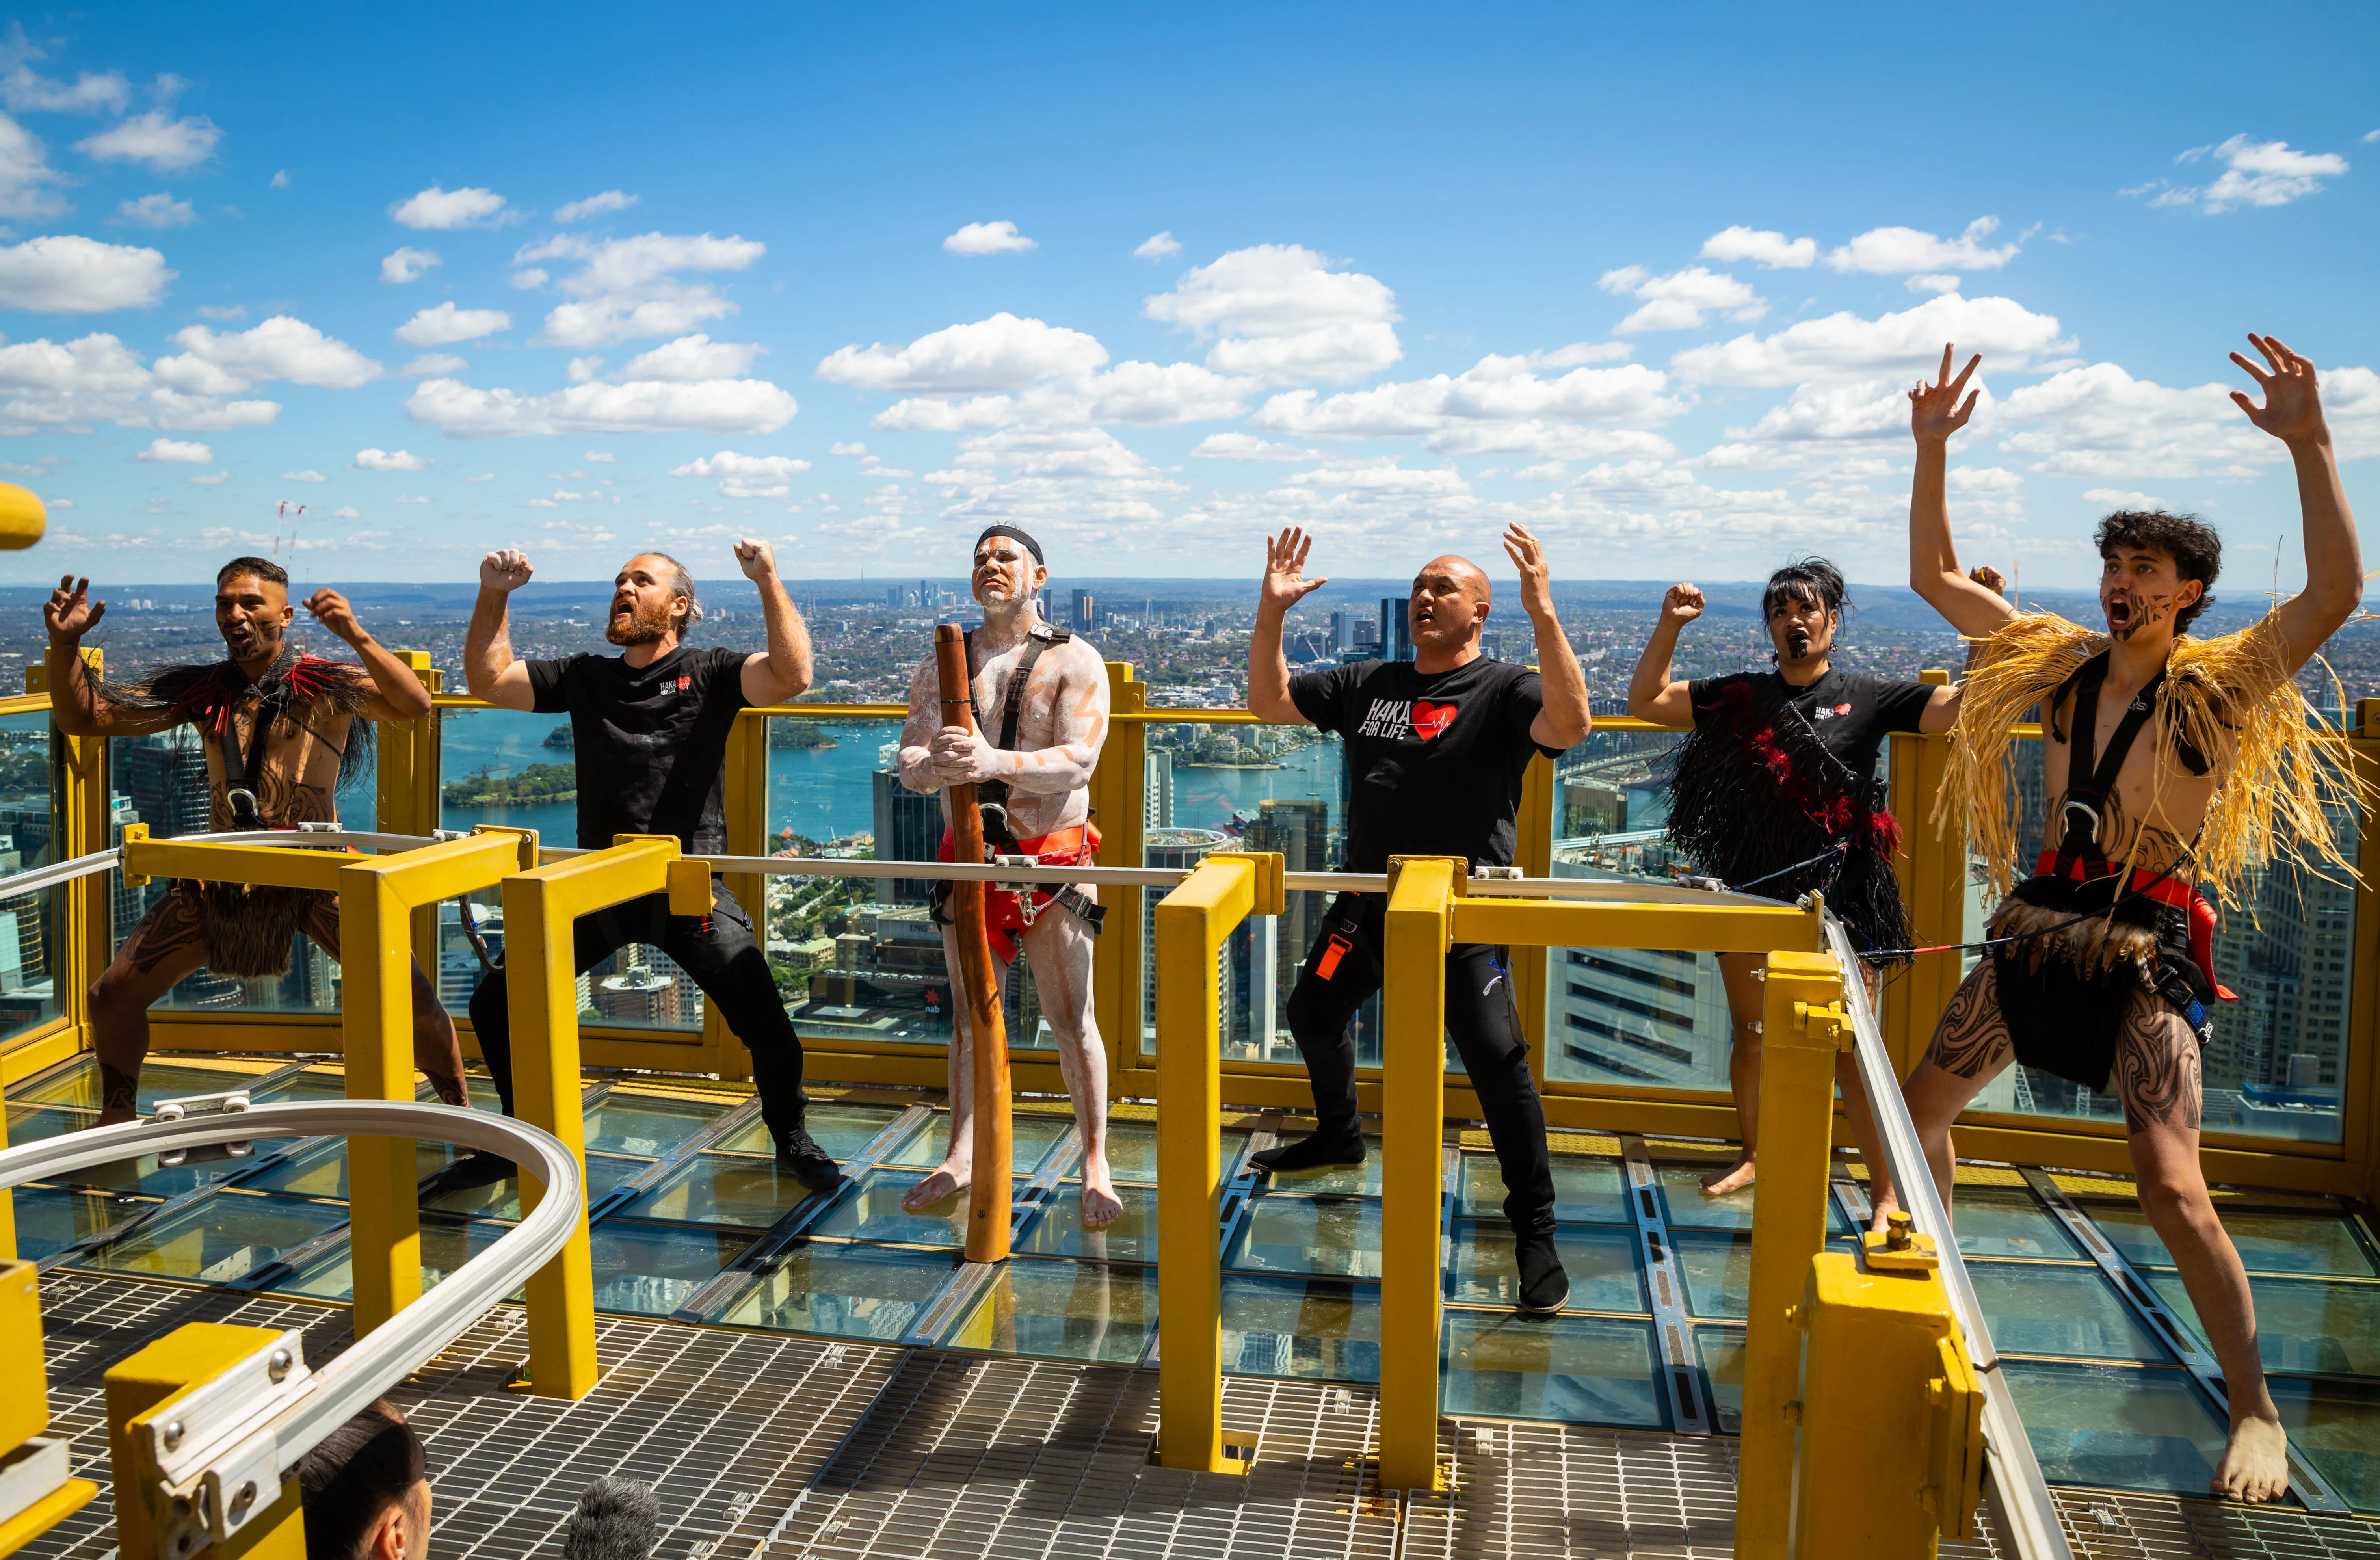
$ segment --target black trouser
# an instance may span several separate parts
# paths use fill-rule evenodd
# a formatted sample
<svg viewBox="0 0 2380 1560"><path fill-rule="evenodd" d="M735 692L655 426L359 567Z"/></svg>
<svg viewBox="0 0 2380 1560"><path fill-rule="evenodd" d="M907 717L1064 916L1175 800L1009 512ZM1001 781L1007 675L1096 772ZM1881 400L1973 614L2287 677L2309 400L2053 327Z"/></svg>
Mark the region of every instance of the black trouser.
<svg viewBox="0 0 2380 1560"><path fill-rule="evenodd" d="M1529 1067L1504 946L1457 943L1446 956L1446 1023L1480 1103L1508 1192L1504 1213L1520 1235L1550 1233L1555 1224L1555 1201L1542 1104ZM1348 1032L1348 1020L1382 984L1385 897L1342 893L1335 896L1289 999L1288 1018L1310 1077L1321 1134L1353 1134L1358 1129L1354 1045Z"/></svg>
<svg viewBox="0 0 2380 1560"><path fill-rule="evenodd" d="M746 912L720 878L711 879L716 906L709 917L672 916L665 893L648 894L579 919L575 925L575 973L583 973L623 947L637 942L659 948L684 969L749 1050L764 1120L777 1139L803 1122L807 1100L802 1088L803 1052ZM514 1113L506 970L492 971L472 995L468 1008L480 1048L507 1115Z"/></svg>

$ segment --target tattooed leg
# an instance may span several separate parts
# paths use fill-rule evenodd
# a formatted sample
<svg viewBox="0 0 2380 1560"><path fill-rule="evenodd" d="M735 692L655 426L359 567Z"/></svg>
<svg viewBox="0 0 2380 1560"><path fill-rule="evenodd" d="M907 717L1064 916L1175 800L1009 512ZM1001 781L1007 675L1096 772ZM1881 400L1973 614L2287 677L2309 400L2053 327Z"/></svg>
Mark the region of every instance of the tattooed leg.
<svg viewBox="0 0 2380 1560"><path fill-rule="evenodd" d="M191 898L177 888L169 892L135 927L108 967L90 989L92 1041L103 1084L101 1126L135 1119L138 1075L149 1048L148 1008L179 981L205 963L205 947L201 926Z"/></svg>
<svg viewBox="0 0 2380 1560"><path fill-rule="evenodd" d="M2201 1061L2197 1038L2167 1002L2144 992L2134 999L2119 1039L2113 1072L2125 1112L2141 1210L2170 1252L2222 1371L2231 1411L2228 1443L2210 1483L2216 1493L2252 1503L2277 1499L2288 1486L2286 1438L2263 1375L2251 1293L2241 1260L2216 1214L2200 1166Z"/></svg>
<svg viewBox="0 0 2380 1560"><path fill-rule="evenodd" d="M1954 1188L1955 1155L1950 1130L1959 1114L2014 1058L2008 1030L1998 1006L1996 961L1986 957L1958 988L1937 1026L1925 1059L1904 1083L1903 1093L1945 1210L1949 1210ZM1887 1215L1898 1208L1898 1197L1888 1194L1875 1199L1876 1228L1884 1228Z"/></svg>
<svg viewBox="0 0 2380 1560"><path fill-rule="evenodd" d="M414 1066L427 1077L439 1102L451 1105L468 1105L468 1095L458 1034L418 958L411 961L412 1040ZM302 928L335 962L340 959L340 924L335 896L310 901L301 922Z"/></svg>

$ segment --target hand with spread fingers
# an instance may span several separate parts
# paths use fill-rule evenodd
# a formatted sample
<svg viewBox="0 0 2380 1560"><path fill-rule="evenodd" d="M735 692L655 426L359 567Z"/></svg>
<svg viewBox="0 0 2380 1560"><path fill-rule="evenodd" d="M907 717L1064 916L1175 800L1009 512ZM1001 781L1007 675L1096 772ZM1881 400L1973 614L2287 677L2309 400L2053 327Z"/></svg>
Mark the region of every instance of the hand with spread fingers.
<svg viewBox="0 0 2380 1560"><path fill-rule="evenodd" d="M1266 542L1267 555L1266 571L1260 590L1259 609L1285 613L1288 608L1328 582L1327 578L1305 580L1302 572L1314 540L1293 526L1285 529L1277 539L1269 537Z"/></svg>
<svg viewBox="0 0 2380 1560"><path fill-rule="evenodd" d="M1953 380L1951 374L1954 348L1946 343L1937 382L1930 384L1922 380L1908 394L1912 408L1912 433L1919 444L1946 444L1950 435L1965 426L1977 404L1982 390L1966 391L1967 383L1980 363L1980 354L1973 356Z"/></svg>
<svg viewBox="0 0 2380 1560"><path fill-rule="evenodd" d="M2313 363L2273 336L2250 334L2248 339L2267 362L2269 372L2238 351L2229 354L2230 360L2254 380L2265 397L2260 407L2243 392L2232 391L2231 397L2256 427L2289 444L2327 445L2330 437L2321 405Z"/></svg>
<svg viewBox="0 0 2380 1560"><path fill-rule="evenodd" d="M88 600L90 579L68 576L63 578L44 606L44 622L53 641L69 644L75 643L102 619L106 607L103 601L94 603Z"/></svg>
<svg viewBox="0 0 2380 1560"><path fill-rule="evenodd" d="M1520 575L1523 607L1533 617L1553 611L1549 585L1549 569L1541 542L1523 526L1515 522L1509 525L1501 539L1505 550Z"/></svg>

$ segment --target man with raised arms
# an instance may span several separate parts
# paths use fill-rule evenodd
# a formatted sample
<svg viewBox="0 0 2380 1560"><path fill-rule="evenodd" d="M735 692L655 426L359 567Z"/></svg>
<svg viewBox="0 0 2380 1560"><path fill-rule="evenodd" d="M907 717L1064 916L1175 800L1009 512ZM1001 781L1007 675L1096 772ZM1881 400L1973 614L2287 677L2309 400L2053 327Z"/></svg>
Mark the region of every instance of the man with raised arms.
<svg viewBox="0 0 2380 1560"><path fill-rule="evenodd" d="M1089 864L1099 836L1089 819L1088 785L1107 733L1111 706L1105 665L1090 644L1041 620L1036 604L1048 575L1040 546L1020 528L994 524L976 542L970 586L986 621L968 634L967 653L976 730L943 720L936 659L929 654L913 676L899 754L901 782L914 792L940 792L947 819L952 785L975 783L989 853L1036 856L1043 866ZM1102 1230L1121 1214L1107 1158L1107 1059L1092 1010L1092 943L1103 913L1082 886L986 891L986 914L994 955L1012 963L1021 944L1044 1017L1050 1022L1084 1148L1079 1173L1083 1226ZM903 1198L916 1211L941 1202L971 1183L973 1147L972 1033L967 1002L952 1002L950 1145L945 1159ZM938 886L935 910L953 985L961 979L955 931L943 909L947 891ZM946 827L940 856L952 859L954 838Z"/></svg>
<svg viewBox="0 0 2380 1560"><path fill-rule="evenodd" d="M727 854L723 806L724 752L739 711L787 701L808 687L812 666L809 636L780 578L768 542L744 539L734 545L737 565L759 590L769 648L754 653L691 648L683 641L702 616L692 579L680 562L659 552L632 556L615 577L605 637L622 654L516 661L508 640L507 603L533 572L524 553L505 548L487 555L464 652L471 695L504 708L569 715L574 734L579 847L608 848L618 834L674 835L689 857ZM672 915L667 894L657 892L581 918L575 929L575 969L581 974L630 943L659 947L691 977L751 1053L754 1080L780 1166L813 1192L832 1187L842 1173L807 1131L802 1050L747 914L716 874L708 916ZM499 968L472 994L469 1014L508 1115L513 1111L507 980ZM465 1162L463 1179L492 1178L510 1168L492 1155Z"/></svg>
<svg viewBox="0 0 2380 1560"><path fill-rule="evenodd" d="M106 603L88 600L89 579L64 579L44 609L49 641L45 665L56 726L68 736L121 737L192 725L202 733L213 831L275 829L336 822L336 793L370 768L370 722L418 720L431 710L431 700L419 676L363 629L345 596L320 589L303 603L318 623L357 651L361 665L302 655L286 635L295 615L284 568L266 559L242 556L219 570L213 612L228 658L115 680L88 676L79 641L102 619ZM341 945L336 896L320 891L180 881L136 925L91 990L93 1048L103 1079L101 1126L134 1119L139 1072L149 1048L148 1008L180 981L202 966L228 979L271 978L286 972L296 933L303 932L336 961ZM463 1066L454 1026L417 961L411 984L415 1061L443 1102L464 1103Z"/></svg>
<svg viewBox="0 0 2380 1560"><path fill-rule="evenodd" d="M1484 656L1478 640L1492 606L1489 581L1476 565L1453 555L1431 560L1415 578L1408 606L1413 661L1367 661L1291 677L1281 644L1286 609L1327 582L1302 577L1312 542L1293 527L1269 539L1249 657L1249 710L1264 722L1313 725L1342 738L1350 784L1343 871L1384 873L1392 855L1453 856L1474 868L1511 865L1524 775L1536 754L1557 757L1592 728L1584 676L1553 608L1543 549L1527 530L1513 524L1501 540L1520 576L1523 606L1533 625L1540 672ZM1446 957L1446 1023L1480 1103L1507 1191L1504 1209L1515 1239L1517 1310L1543 1313L1561 1310L1571 1288L1554 1245L1555 1198L1541 1102L1530 1071L1505 946L1457 943ZM1288 1001L1288 1019L1309 1073L1318 1125L1312 1135L1254 1156L1267 1174L1364 1163L1349 1019L1382 983L1386 896L1344 891L1334 896Z"/></svg>
<svg viewBox="0 0 2380 1560"><path fill-rule="evenodd" d="M2311 361L2275 339L2250 335L2263 363L2232 354L2264 396L2232 395L2252 423L2284 442L2294 465L2302 517L2308 585L2248 628L2203 641L2182 632L2204 608L2219 567L2220 539L2194 518L2158 512L2117 512L2099 522L2101 630L2017 609L1960 569L1946 508L1947 445L1976 405L1966 387L1979 357L1952 378L1953 350L1946 346L1938 381L1910 392L1917 448L1911 509L1912 586L1969 640L1985 641L1965 680L1940 809L1969 812L1980 856L2003 889L2012 873L2019 822L2008 771L2011 725L2037 704L2045 728L2049 847L1989 921L1994 945L1954 995L1904 1092L1946 1206L1953 1190L1952 1122L1972 1099L2013 1060L2121 1100L2142 1211L2170 1253L2221 1370L2230 1417L2228 1442L2210 1482L2219 1493L2252 1503L2277 1499L2289 1486L2286 1436L2262 1371L2251 1294L2241 1261L2215 1213L2199 1164L2203 1050L2211 1003L2230 997L2213 980L2214 910L2193 886L2202 878L2232 901L2252 864L2290 854L2351 874L2325 820L2325 806L2355 803L2313 746L2314 725L2293 676L2357 607L2364 578Z"/></svg>

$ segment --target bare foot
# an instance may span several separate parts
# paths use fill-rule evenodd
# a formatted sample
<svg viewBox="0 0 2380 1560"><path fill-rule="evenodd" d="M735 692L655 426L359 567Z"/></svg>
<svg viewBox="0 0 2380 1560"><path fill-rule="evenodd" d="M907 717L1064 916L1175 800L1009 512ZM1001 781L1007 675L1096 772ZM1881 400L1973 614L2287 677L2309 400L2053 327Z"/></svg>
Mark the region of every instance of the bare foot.
<svg viewBox="0 0 2380 1560"><path fill-rule="evenodd" d="M1103 1158L1087 1158L1081 1167L1081 1223L1086 1230L1103 1230L1112 1225L1121 1216L1123 1205L1114 1193L1110 1170Z"/></svg>
<svg viewBox="0 0 2380 1560"><path fill-rule="evenodd" d="M971 1164L965 1162L947 1160L913 1187L901 1200L904 1210L913 1213L924 1213L947 1200L967 1188L971 1179Z"/></svg>
<svg viewBox="0 0 2380 1560"><path fill-rule="evenodd" d="M1700 1181L1700 1189L1706 1196L1715 1198L1729 1195L1753 1184L1756 1174L1756 1165L1754 1157L1746 1156L1726 1169L1706 1176Z"/></svg>
<svg viewBox="0 0 2380 1560"><path fill-rule="evenodd" d="M2278 1499L2289 1487L2286 1432L2277 1420L2244 1415L2234 1421L2226 1449L2210 1481L2211 1490L2224 1497L2254 1505Z"/></svg>

